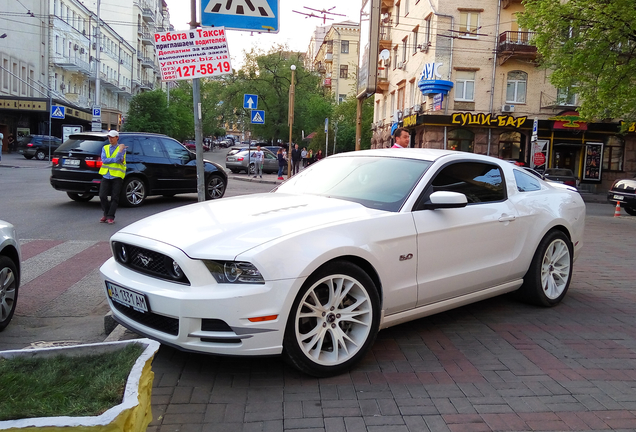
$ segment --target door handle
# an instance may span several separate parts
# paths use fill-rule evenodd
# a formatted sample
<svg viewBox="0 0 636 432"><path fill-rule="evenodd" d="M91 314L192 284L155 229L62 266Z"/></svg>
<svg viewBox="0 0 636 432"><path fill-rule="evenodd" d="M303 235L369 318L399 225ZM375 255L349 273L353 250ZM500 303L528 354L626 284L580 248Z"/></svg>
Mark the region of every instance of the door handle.
<svg viewBox="0 0 636 432"><path fill-rule="evenodd" d="M500 222L505 222L514 221L516 218L516 216L512 215L507 215L503 214L498 220Z"/></svg>

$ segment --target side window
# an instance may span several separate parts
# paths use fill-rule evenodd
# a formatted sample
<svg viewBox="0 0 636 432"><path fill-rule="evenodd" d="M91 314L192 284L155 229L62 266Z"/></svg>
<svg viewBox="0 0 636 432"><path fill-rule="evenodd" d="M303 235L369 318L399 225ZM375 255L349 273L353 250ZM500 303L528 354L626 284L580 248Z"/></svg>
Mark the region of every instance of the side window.
<svg viewBox="0 0 636 432"><path fill-rule="evenodd" d="M515 180L517 184L517 189L521 192L525 192L541 190L541 186L539 180L529 174L520 171L515 169L514 172Z"/></svg>
<svg viewBox="0 0 636 432"><path fill-rule="evenodd" d="M160 138L168 154L171 159L178 159L186 162L190 160L190 152L184 147L176 141L170 139L164 138Z"/></svg>
<svg viewBox="0 0 636 432"><path fill-rule="evenodd" d="M276 156L272 154L267 152L268 153L264 153L265 155L265 159L277 159L277 157Z"/></svg>
<svg viewBox="0 0 636 432"><path fill-rule="evenodd" d="M129 136L120 137L118 141L119 144L124 144L126 147L127 145L126 154L140 155L141 153L140 147L136 138Z"/></svg>
<svg viewBox="0 0 636 432"><path fill-rule="evenodd" d="M502 173L498 166L486 163L476 162L458 162L445 167L436 175L432 183L432 192L441 191L449 191L462 193L467 196L468 203L480 203L501 201L505 199L505 187Z"/></svg>
<svg viewBox="0 0 636 432"><path fill-rule="evenodd" d="M165 154L162 147L160 142L156 138L152 137L140 137L137 139L142 151L145 156L154 157L159 157L164 158Z"/></svg>

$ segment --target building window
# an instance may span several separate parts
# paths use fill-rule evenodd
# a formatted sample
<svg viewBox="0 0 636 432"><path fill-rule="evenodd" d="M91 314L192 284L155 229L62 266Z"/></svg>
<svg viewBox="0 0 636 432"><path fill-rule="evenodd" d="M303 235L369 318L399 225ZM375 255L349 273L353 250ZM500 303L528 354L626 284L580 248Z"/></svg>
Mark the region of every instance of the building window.
<svg viewBox="0 0 636 432"><path fill-rule="evenodd" d="M402 0L402 1L404 4L404 14L406 17L409 13L410 9L409 4L409 0Z"/></svg>
<svg viewBox="0 0 636 432"><path fill-rule="evenodd" d="M617 136L609 136L606 141L603 152L603 169L609 171L623 171L624 149L625 145L623 139Z"/></svg>
<svg viewBox="0 0 636 432"><path fill-rule="evenodd" d="M468 130L462 129L451 130L448 134L448 149L458 151L473 152L474 142L474 133Z"/></svg>
<svg viewBox="0 0 636 432"><path fill-rule="evenodd" d="M557 90L557 104L563 106L577 106L577 95L573 88L561 88Z"/></svg>
<svg viewBox="0 0 636 432"><path fill-rule="evenodd" d="M418 38L419 26L412 31L412 53L415 54L417 53L418 47Z"/></svg>
<svg viewBox="0 0 636 432"><path fill-rule="evenodd" d="M460 12L460 21L459 30L462 37L476 38L476 32L479 25L479 12Z"/></svg>
<svg viewBox="0 0 636 432"><path fill-rule="evenodd" d="M2 86L3 90L8 90L9 88L9 72L8 74L9 66L9 60L7 59L3 59L2 63L3 61L2 67L3 65L2 75L3 79L2 80Z"/></svg>
<svg viewBox="0 0 636 432"><path fill-rule="evenodd" d="M518 132L504 132L499 135L499 156L501 159L518 161L520 162L524 162L525 145L525 140L522 140L522 135Z"/></svg>
<svg viewBox="0 0 636 432"><path fill-rule="evenodd" d="M397 95L397 109L403 112L405 104L405 86L403 85L398 88Z"/></svg>
<svg viewBox="0 0 636 432"><path fill-rule="evenodd" d="M348 65L340 65L340 78L348 79Z"/></svg>
<svg viewBox="0 0 636 432"><path fill-rule="evenodd" d="M407 56L408 38L408 36L402 40L402 61L403 63L406 62Z"/></svg>
<svg viewBox="0 0 636 432"><path fill-rule="evenodd" d="M506 103L525 103L526 101L527 77L527 73L520 71L510 71L507 76L507 80Z"/></svg>
<svg viewBox="0 0 636 432"><path fill-rule="evenodd" d="M339 104L345 101L346 99L346 94L339 94L338 98L338 102Z"/></svg>
<svg viewBox="0 0 636 432"><path fill-rule="evenodd" d="M341 53L346 54L350 53L349 52L349 41L343 41L345 40L341 41Z"/></svg>
<svg viewBox="0 0 636 432"><path fill-rule="evenodd" d="M424 25L424 29L425 37L424 41L426 45L430 45L431 41L431 29L432 31L431 24L432 14L425 19Z"/></svg>
<svg viewBox="0 0 636 432"><path fill-rule="evenodd" d="M400 12L400 2L398 2L395 6L395 24L396 28L399 24Z"/></svg>
<svg viewBox="0 0 636 432"><path fill-rule="evenodd" d="M396 45L393 50L393 68L394 70L397 66L398 60L398 46Z"/></svg>
<svg viewBox="0 0 636 432"><path fill-rule="evenodd" d="M455 101L474 101L475 71L457 71L456 74L455 97Z"/></svg>

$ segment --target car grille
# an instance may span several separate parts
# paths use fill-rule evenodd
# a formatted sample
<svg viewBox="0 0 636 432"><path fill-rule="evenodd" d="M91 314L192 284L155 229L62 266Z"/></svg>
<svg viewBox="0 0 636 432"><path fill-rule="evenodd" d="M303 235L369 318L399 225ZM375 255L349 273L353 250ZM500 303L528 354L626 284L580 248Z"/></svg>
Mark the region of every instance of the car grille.
<svg viewBox="0 0 636 432"><path fill-rule="evenodd" d="M112 306L118 311L130 319L136 322L152 329L176 336L178 335L179 327L179 320L175 318L171 318L153 313L142 313L130 308L115 302L112 302Z"/></svg>
<svg viewBox="0 0 636 432"><path fill-rule="evenodd" d="M137 272L169 281L190 285L189 281L183 272L181 275L176 274L172 266L173 259L168 256L155 251L128 244L117 242L113 242L114 256L116 261L125 267Z"/></svg>

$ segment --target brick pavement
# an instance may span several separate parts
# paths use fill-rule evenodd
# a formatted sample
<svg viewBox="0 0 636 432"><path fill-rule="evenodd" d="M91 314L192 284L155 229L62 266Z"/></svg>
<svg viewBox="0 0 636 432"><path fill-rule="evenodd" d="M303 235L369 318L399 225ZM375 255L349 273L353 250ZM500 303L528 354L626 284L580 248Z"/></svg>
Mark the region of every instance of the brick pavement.
<svg viewBox="0 0 636 432"><path fill-rule="evenodd" d="M355 369L338 377L317 379L300 374L277 358L227 358L182 352L163 346L154 361L153 418L149 432L226 431L230 432L277 431L373 432L570 431L636 431L636 295L634 291L636 271L632 257L636 244L636 218L588 217L583 253L575 265L573 282L563 303L555 308L545 309L519 303L510 296L500 297L384 330L380 333L371 353Z"/></svg>

